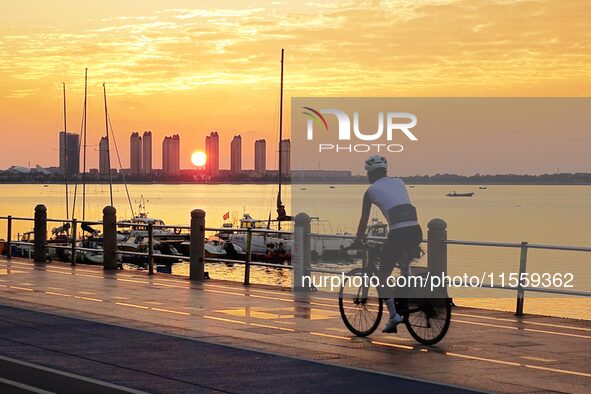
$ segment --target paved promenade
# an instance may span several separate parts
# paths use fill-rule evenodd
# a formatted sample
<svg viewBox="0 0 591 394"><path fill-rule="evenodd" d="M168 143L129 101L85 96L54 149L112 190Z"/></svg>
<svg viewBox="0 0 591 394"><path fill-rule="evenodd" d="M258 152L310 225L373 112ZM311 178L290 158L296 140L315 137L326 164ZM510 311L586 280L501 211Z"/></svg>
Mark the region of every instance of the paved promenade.
<svg viewBox="0 0 591 394"><path fill-rule="evenodd" d="M340 391L364 387L376 391L395 384L403 391L456 391L460 387L478 390L514 392L588 392L591 385L591 322L535 316L517 318L508 313L455 307L451 328L445 340L433 348L416 344L403 328L396 335L376 333L369 338L352 337L341 322L336 300L314 293L308 302L296 301L288 290L259 286L244 287L240 284L211 280L201 284L191 283L186 278L157 274L151 277L142 272L104 272L98 267L52 263L36 265L27 259L0 260L0 306L0 355L50 367L139 390L163 392L164 381L172 379L176 392L207 390L231 391L293 391L302 384L304 390ZM447 386L434 386L434 382Z"/></svg>

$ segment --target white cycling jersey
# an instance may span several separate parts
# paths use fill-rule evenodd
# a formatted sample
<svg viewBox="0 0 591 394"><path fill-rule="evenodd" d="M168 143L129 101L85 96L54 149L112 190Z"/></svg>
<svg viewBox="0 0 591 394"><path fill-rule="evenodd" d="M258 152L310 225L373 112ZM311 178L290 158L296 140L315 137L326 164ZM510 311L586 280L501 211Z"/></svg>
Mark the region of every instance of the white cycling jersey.
<svg viewBox="0 0 591 394"><path fill-rule="evenodd" d="M400 221L396 221L392 216L392 208L402 206L408 206L412 207L404 182L400 178L384 177L379 179L370 186L367 191L370 199L372 203L378 206L382 213L388 221L389 226L389 230L393 230L406 227L418 225L418 220ZM416 218L416 212L414 217Z"/></svg>

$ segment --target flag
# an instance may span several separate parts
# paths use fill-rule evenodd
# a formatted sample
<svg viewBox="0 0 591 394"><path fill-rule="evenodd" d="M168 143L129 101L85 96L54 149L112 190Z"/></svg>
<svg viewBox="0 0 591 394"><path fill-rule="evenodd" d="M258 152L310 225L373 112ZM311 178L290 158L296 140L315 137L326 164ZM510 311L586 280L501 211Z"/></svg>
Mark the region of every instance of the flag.
<svg viewBox="0 0 591 394"><path fill-rule="evenodd" d="M228 220L230 216L230 214L231 213L227 212L223 215L223 220Z"/></svg>

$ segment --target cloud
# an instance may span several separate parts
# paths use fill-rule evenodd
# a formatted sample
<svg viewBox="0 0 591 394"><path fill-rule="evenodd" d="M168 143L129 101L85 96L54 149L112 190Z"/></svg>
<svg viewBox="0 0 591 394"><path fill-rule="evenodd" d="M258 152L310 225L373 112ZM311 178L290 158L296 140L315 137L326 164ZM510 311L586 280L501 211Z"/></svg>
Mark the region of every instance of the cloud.
<svg viewBox="0 0 591 394"><path fill-rule="evenodd" d="M78 73L86 66L113 86L113 94L150 94L160 91L189 90L205 86L244 86L254 89L276 82L278 49L287 48L286 70L289 74L289 88L301 93L344 94L454 94L457 88L485 93L496 90L520 88L527 92L529 88L552 80L568 89L576 81L590 79L590 24L586 16L591 7L585 2L569 1L470 1L466 0L418 1L390 1L332 2L281 8L270 4L249 8L171 8L144 15L123 15L95 20L91 28L78 30L40 25L25 31L14 28L0 38L0 77L14 81L39 81L61 79L64 74Z"/></svg>

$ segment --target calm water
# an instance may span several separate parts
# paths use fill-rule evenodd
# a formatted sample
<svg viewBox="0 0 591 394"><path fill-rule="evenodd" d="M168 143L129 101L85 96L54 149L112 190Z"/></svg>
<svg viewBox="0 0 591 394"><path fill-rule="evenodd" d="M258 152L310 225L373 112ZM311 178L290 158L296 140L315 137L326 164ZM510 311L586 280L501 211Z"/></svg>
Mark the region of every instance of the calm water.
<svg viewBox="0 0 591 394"><path fill-rule="evenodd" d="M418 210L421 224L425 231L428 220L437 216L448 221L448 239L488 241L521 242L566 245L591 245L591 186L490 186L486 191L474 186L432 186L418 185L408 190ZM274 212L277 187L272 185L129 185L134 210L138 210L139 200L143 194L149 216L163 219L168 224L188 224L191 210L197 208L205 209L207 226L221 226L224 213L230 212L231 221L236 221L246 212L257 218L265 219ZM361 198L366 185L337 185L333 190L327 185L311 185L304 188L296 187L291 196L290 187L285 187L283 202L289 207L293 197L295 211L304 211L321 219L318 230L325 232L354 231L356 226L361 206ZM50 218L62 218L66 217L64 186L57 185L0 185L0 216L7 215L33 217L33 207L39 203L46 204ZM481 273L485 270L499 272L514 272L518 269L519 251L515 249L449 246L449 273ZM529 250L527 269L531 272L572 272L575 277L575 288L581 291L591 291L591 253ZM591 319L591 304L587 299L556 299L552 298L532 299L536 294L528 293L525 307L528 312ZM102 208L109 203L108 185L87 185L86 219L100 220ZM290 285L290 274L288 270L256 269L252 276L254 281L262 283ZM479 300L463 300L462 303L511 310L515 300L491 299L487 297L514 297L514 292L495 292ZM132 217L123 185L114 185L114 198L120 220ZM241 280L244 269L240 266L213 265L207 268L213 276ZM474 198L446 198L445 194L454 190L460 192L476 191ZM31 223L15 222L13 231L22 233L31 229ZM181 264L174 267L173 273L187 274L187 265ZM0 222L0 239L6 236L6 222ZM82 219L81 201L77 200L76 218ZM565 309L565 303L573 306ZM379 217L376 211L372 216Z"/></svg>

